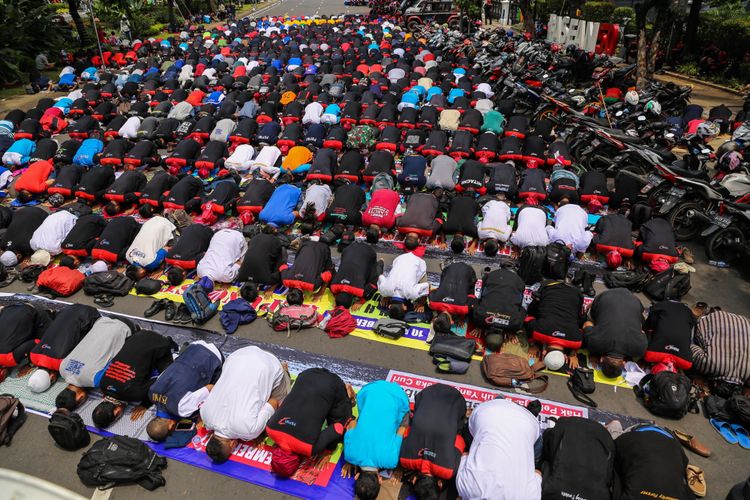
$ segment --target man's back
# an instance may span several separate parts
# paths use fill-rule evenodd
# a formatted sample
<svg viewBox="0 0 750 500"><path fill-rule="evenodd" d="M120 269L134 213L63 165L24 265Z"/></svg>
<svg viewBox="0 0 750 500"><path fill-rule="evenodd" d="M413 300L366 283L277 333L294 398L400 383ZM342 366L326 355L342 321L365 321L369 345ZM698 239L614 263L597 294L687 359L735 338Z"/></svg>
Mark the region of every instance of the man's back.
<svg viewBox="0 0 750 500"><path fill-rule="evenodd" d="M61 363L60 368L61 375L67 383L84 388L97 386L104 369L109 362L120 350L124 344L126 339L131 333L131 328L120 320L107 317L100 317L94 324L89 332Z"/></svg>
<svg viewBox="0 0 750 500"><path fill-rule="evenodd" d="M590 313L595 326L586 335L586 345L594 355L602 355L613 353L629 356L640 356L645 352L647 340L642 331L643 318L642 313L643 307L639 299L626 288L615 288L598 295L592 304Z"/></svg>

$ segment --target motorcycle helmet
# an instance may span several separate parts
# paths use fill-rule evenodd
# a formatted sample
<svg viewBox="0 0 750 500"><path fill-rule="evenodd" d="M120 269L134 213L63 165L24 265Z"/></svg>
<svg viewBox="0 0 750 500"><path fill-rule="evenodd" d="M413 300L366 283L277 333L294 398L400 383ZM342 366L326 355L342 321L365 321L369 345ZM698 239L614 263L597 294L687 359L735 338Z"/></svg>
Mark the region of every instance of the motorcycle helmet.
<svg viewBox="0 0 750 500"><path fill-rule="evenodd" d="M639 101L639 97L638 93L634 90L629 90L625 95L625 102L630 105L633 106L637 105Z"/></svg>
<svg viewBox="0 0 750 500"><path fill-rule="evenodd" d="M719 133L719 128L714 122L708 121L704 121L698 125L696 132L697 136L703 139L706 139L717 136Z"/></svg>
<svg viewBox="0 0 750 500"><path fill-rule="evenodd" d="M717 165L719 169L726 172L730 172L738 169L742 161L742 156L736 151L732 150L724 153L723 155L719 156L718 164Z"/></svg>
<svg viewBox="0 0 750 500"><path fill-rule="evenodd" d="M723 178L720 182L721 186L726 189L732 198L739 198L744 196L750 192L750 175L743 173L730 173Z"/></svg>
<svg viewBox="0 0 750 500"><path fill-rule="evenodd" d="M744 122L735 130L732 137L734 141L740 142L744 144L750 143L750 122Z"/></svg>
<svg viewBox="0 0 750 500"><path fill-rule="evenodd" d="M645 107L645 111L650 112L654 115L658 116L661 115L661 111L662 111L661 105L658 101L654 100L650 100L646 103Z"/></svg>

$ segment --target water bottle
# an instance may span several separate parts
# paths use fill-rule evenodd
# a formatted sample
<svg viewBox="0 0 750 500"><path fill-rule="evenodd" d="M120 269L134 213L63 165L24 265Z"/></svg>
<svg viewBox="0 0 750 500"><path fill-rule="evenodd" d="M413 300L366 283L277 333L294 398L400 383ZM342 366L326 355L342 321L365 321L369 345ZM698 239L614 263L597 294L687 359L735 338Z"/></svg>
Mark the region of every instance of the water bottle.
<svg viewBox="0 0 750 500"><path fill-rule="evenodd" d="M729 264L723 261L709 260L709 265L720 268L729 268L730 266Z"/></svg>

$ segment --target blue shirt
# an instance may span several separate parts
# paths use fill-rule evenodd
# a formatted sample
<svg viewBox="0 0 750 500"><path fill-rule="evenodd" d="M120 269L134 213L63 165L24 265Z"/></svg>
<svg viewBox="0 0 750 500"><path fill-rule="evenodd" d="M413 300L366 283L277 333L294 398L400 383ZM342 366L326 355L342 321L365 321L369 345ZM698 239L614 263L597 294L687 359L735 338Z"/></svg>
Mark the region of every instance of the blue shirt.
<svg viewBox="0 0 750 500"><path fill-rule="evenodd" d="M354 465L362 467L374 467L380 469L394 469L398 465L401 446L403 438L396 433L409 409L409 401L403 389L396 383L380 380L365 385L357 394L358 419L355 427L344 434L344 451L346 461Z"/></svg>

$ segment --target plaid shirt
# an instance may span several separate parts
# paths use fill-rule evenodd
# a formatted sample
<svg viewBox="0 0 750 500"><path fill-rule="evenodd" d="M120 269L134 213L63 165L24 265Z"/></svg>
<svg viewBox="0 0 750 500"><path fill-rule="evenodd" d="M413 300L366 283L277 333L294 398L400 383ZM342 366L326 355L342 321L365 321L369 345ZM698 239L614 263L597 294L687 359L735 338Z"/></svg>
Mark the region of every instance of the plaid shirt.
<svg viewBox="0 0 750 500"><path fill-rule="evenodd" d="M694 337L694 343L691 347L693 355L693 367L710 378L742 385L750 384L750 320L743 316L722 311L718 311L698 319L698 324Z"/></svg>

